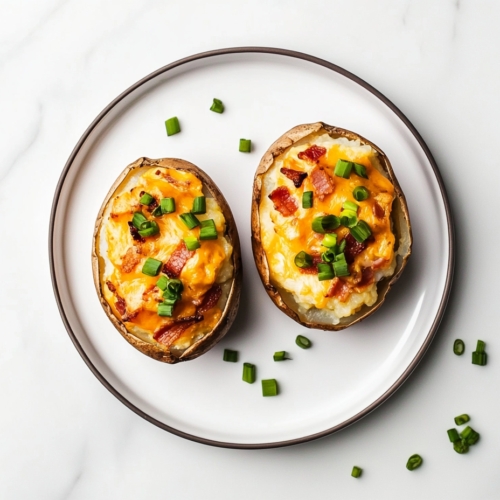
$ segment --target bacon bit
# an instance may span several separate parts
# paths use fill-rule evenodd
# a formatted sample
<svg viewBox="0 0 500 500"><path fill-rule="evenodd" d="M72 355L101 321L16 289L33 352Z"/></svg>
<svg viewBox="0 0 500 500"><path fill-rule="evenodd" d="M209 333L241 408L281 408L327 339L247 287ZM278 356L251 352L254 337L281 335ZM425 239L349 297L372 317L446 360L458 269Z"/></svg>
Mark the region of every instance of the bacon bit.
<svg viewBox="0 0 500 500"><path fill-rule="evenodd" d="M172 184L176 184L184 186L190 186L191 182L189 181L180 181L174 178L169 174L163 174L163 179L167 182Z"/></svg>
<svg viewBox="0 0 500 500"><path fill-rule="evenodd" d="M288 179L292 180L293 183L296 188L300 188L303 182L308 175L306 172L299 171L291 169L285 168L284 167L280 169L280 172L285 175Z"/></svg>
<svg viewBox="0 0 500 500"><path fill-rule="evenodd" d="M373 205L372 209L374 216L380 219L384 217L385 215L385 211L383 207L382 207L375 201L374 205Z"/></svg>
<svg viewBox="0 0 500 500"><path fill-rule="evenodd" d="M175 321L175 322L164 325L157 329L154 333L154 337L156 341L168 347L181 336L183 332L193 325L203 320L205 316L198 314L180 318Z"/></svg>
<svg viewBox="0 0 500 500"><path fill-rule="evenodd" d="M383 258L380 258L375 261L374 261L372 265L372 269L376 270L384 266L387 261L387 260Z"/></svg>
<svg viewBox="0 0 500 500"><path fill-rule="evenodd" d="M309 160L315 162L322 156L326 154L327 151L326 148L314 145L309 148L304 151L303 151L298 154L298 158L304 160Z"/></svg>
<svg viewBox="0 0 500 500"><path fill-rule="evenodd" d="M132 272L140 260L138 253L134 247L130 247L122 258L122 263L121 267L123 273L128 273Z"/></svg>
<svg viewBox="0 0 500 500"><path fill-rule="evenodd" d="M122 316L122 321L127 322L128 322L134 319L139 314L140 310L138 310L130 314L126 314L125 316Z"/></svg>
<svg viewBox="0 0 500 500"><path fill-rule="evenodd" d="M346 246L344 252L345 257L348 264L352 264L356 255L360 254L366 247L366 242L360 243L356 240L350 233L345 236Z"/></svg>
<svg viewBox="0 0 500 500"><path fill-rule="evenodd" d="M131 235L134 240L143 243L145 242L145 239L139 234L138 230L133 224L131 221L128 221L128 223Z"/></svg>
<svg viewBox="0 0 500 500"><path fill-rule="evenodd" d="M115 291L116 293L116 288L111 281L106 281L106 284L110 292L114 293Z"/></svg>
<svg viewBox="0 0 500 500"><path fill-rule="evenodd" d="M299 272L303 274L312 275L318 274L319 272L317 266L318 263L322 263L323 262L320 254L314 254L312 255L313 259L313 264L311 267L307 268L298 268Z"/></svg>
<svg viewBox="0 0 500 500"><path fill-rule="evenodd" d="M157 209L158 203L156 199L145 209L149 212L152 212L156 207Z"/></svg>
<svg viewBox="0 0 500 500"><path fill-rule="evenodd" d="M160 169L159 171L158 169L155 173L156 175L160 175L161 173Z"/></svg>
<svg viewBox="0 0 500 500"><path fill-rule="evenodd" d="M219 285L215 284L204 296L201 304L197 310L197 312L202 314L208 311L214 307L218 302L222 294L222 290Z"/></svg>
<svg viewBox="0 0 500 500"><path fill-rule="evenodd" d="M361 279L356 285L358 289L363 288L373 283L374 281L374 272L372 268L371 267L367 267L362 269L362 274Z"/></svg>
<svg viewBox="0 0 500 500"><path fill-rule="evenodd" d="M115 307L122 317L125 315L126 311L126 304L125 299L124 299L120 296L116 294L116 298Z"/></svg>
<svg viewBox="0 0 500 500"><path fill-rule="evenodd" d="M274 209L278 211L285 217L291 216L295 213L298 208L298 205L294 197L291 196L288 188L284 186L280 186L271 193L269 197L274 204Z"/></svg>
<svg viewBox="0 0 500 500"><path fill-rule="evenodd" d="M195 253L195 251L189 251L186 246L184 241L182 239L171 255L167 263L164 264L162 272L170 278L177 278L180 274L182 270L188 259L192 257Z"/></svg>
<svg viewBox="0 0 500 500"><path fill-rule="evenodd" d="M145 193L146 192L142 190L142 192L141 190L139 196L142 197Z"/></svg>
<svg viewBox="0 0 500 500"><path fill-rule="evenodd" d="M330 298L336 297L340 302L345 302L345 301L351 293L351 289L349 285L340 279L336 277L332 281L329 289L326 296Z"/></svg>
<svg viewBox="0 0 500 500"><path fill-rule="evenodd" d="M316 166L311 173L311 180L317 196L321 202L325 197L325 196L332 193L334 189L334 182L325 170L321 167Z"/></svg>

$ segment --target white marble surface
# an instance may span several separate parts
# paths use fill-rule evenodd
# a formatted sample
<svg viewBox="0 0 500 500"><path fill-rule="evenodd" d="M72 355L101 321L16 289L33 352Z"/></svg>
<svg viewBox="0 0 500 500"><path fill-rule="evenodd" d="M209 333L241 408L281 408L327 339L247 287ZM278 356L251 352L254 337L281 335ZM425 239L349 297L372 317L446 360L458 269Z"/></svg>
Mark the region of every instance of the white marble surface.
<svg viewBox="0 0 500 500"><path fill-rule="evenodd" d="M1 247L0 296L3 342L0 351L0 498L10 499L201 499L351 498L356 499L498 499L500 444L498 429L499 342L496 317L500 272L495 259L500 240L495 217L500 182L497 148L500 71L498 63L500 4L491 0L416 0L292 1L276 0L189 2L110 0L20 0L15 3L1 0L0 33L0 210L6 220ZM47 257L47 229L53 193L64 163L85 128L114 97L144 75L176 59L205 50L240 45L278 46L310 53L341 65L377 87L407 114L426 140L440 167L452 203L457 227L457 268L449 308L433 346L413 376L392 399L367 418L337 435L298 447L252 452L211 448L179 439L138 418L104 389L84 364L64 330L52 293ZM452 417L463 412L471 413L473 426L483 437L467 456L453 453L444 433L453 425ZM470 365L470 357L457 358L450 351L455 337L463 337L470 349L479 336L488 343L489 365L483 368ZM419 451L426 463L412 474L403 467L408 455ZM360 481L349 477L353 463L365 468Z"/></svg>

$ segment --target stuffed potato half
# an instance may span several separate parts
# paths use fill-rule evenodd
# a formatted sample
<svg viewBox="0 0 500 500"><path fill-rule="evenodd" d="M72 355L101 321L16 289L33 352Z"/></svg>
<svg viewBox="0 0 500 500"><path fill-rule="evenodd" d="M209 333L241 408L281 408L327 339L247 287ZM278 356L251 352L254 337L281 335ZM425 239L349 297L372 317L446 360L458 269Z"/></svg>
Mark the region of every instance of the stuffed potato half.
<svg viewBox="0 0 500 500"><path fill-rule="evenodd" d="M238 233L232 213L223 195L210 177L195 165L179 159L158 159L140 158L125 169L111 188L99 212L94 229L92 260L94 283L103 309L115 327L130 344L143 353L159 361L171 364L196 358L212 348L228 331L238 311L242 273L241 257Z"/></svg>
<svg viewBox="0 0 500 500"><path fill-rule="evenodd" d="M294 320L307 327L328 330L342 330L366 318L381 306L389 290L401 274L411 253L412 239L410 222L406 201L387 156L374 144L355 133L319 122L295 127L278 139L263 156L254 179L252 209L252 243L255 262L266 291L277 307Z"/></svg>

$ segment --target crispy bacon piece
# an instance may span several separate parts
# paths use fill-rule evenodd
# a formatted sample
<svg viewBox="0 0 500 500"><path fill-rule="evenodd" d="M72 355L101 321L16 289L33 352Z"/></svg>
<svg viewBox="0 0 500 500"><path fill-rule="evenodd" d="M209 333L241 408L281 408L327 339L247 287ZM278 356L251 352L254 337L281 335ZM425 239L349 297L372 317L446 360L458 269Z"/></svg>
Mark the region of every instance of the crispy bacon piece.
<svg viewBox="0 0 500 500"><path fill-rule="evenodd" d="M371 267L367 267L362 269L362 273L361 280L357 283L356 287L359 288L363 288L373 283L374 281L374 272L372 268Z"/></svg>
<svg viewBox="0 0 500 500"><path fill-rule="evenodd" d="M149 212L151 212L158 207L158 203L156 199L150 204L150 205L146 207L146 210Z"/></svg>
<svg viewBox="0 0 500 500"><path fill-rule="evenodd" d="M124 299L120 296L117 294L115 294L116 298L115 306L117 310L120 314L122 316L124 316L126 312L126 304L125 299Z"/></svg>
<svg viewBox="0 0 500 500"><path fill-rule="evenodd" d="M385 211L383 207L381 207L375 200L375 202L372 209L374 216L380 219L384 217L385 215Z"/></svg>
<svg viewBox="0 0 500 500"><path fill-rule="evenodd" d="M139 254L134 247L130 247L122 258L122 265L121 263L122 272L127 273L132 272L140 260Z"/></svg>
<svg viewBox="0 0 500 500"><path fill-rule="evenodd" d="M172 184L176 184L182 186L188 186L191 184L190 181L181 181L174 178L169 174L163 174L162 176L165 181Z"/></svg>
<svg viewBox="0 0 500 500"><path fill-rule="evenodd" d="M318 274L319 270L318 272L317 264L323 262L320 254L314 254L312 255L313 259L313 264L311 267L307 268L298 268L300 273L309 275Z"/></svg>
<svg viewBox="0 0 500 500"><path fill-rule="evenodd" d="M298 205L294 197L292 197L287 187L283 186L280 186L271 193L269 197L274 204L274 209L278 211L285 217L291 216L295 213L298 208Z"/></svg>
<svg viewBox="0 0 500 500"><path fill-rule="evenodd" d="M110 292L111 291L112 293L116 292L116 288L111 281L106 281L106 284Z"/></svg>
<svg viewBox="0 0 500 500"><path fill-rule="evenodd" d="M357 242L357 241L350 233L345 236L346 246L344 252L345 257L348 264L353 263L355 256L361 253L367 246L365 242L361 243Z"/></svg>
<svg viewBox="0 0 500 500"><path fill-rule="evenodd" d="M222 294L222 290L219 285L215 284L203 297L201 304L197 309L197 313L202 314L208 311L214 307L218 302Z"/></svg>
<svg viewBox="0 0 500 500"><path fill-rule="evenodd" d="M164 264L162 272L170 278L177 278L180 274L182 270L188 259L192 257L196 253L193 251L189 251L186 246L184 241L182 239L171 255L167 263Z"/></svg>
<svg viewBox="0 0 500 500"><path fill-rule="evenodd" d="M172 323L162 326L154 332L154 337L156 341L166 346L169 346L182 335L183 332L193 325L203 320L205 318L200 313L195 315L179 318Z"/></svg>
<svg viewBox="0 0 500 500"><path fill-rule="evenodd" d="M309 160L315 162L322 156L326 154L327 151L326 148L319 146L314 145L309 148L304 151L303 151L298 154L298 158L304 160Z"/></svg>
<svg viewBox="0 0 500 500"><path fill-rule="evenodd" d="M145 241L145 239L139 234L138 230L133 224L131 221L128 221L128 223L131 235L134 240L137 241L144 243Z"/></svg>
<svg viewBox="0 0 500 500"><path fill-rule="evenodd" d="M284 167L280 169L281 173L291 180L296 188L300 188L303 182L308 175L306 172L285 168Z"/></svg>
<svg viewBox="0 0 500 500"><path fill-rule="evenodd" d="M335 297L341 302L345 302L351 292L350 286L339 278L335 277L332 281L329 289L327 293L327 297L331 298Z"/></svg>
<svg viewBox="0 0 500 500"><path fill-rule="evenodd" d="M316 166L311 173L311 178L313 186L315 190L316 196L322 201L325 197L327 195L332 193L334 189L334 183L332 179L326 171L322 167Z"/></svg>

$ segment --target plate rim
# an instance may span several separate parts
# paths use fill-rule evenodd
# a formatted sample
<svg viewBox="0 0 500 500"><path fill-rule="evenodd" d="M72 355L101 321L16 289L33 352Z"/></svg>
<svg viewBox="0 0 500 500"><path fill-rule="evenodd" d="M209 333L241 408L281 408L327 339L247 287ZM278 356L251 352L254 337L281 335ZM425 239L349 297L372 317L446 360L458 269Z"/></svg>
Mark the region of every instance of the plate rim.
<svg viewBox="0 0 500 500"><path fill-rule="evenodd" d="M403 112L383 94L359 77L339 66L323 59L304 53L280 48L251 46L218 49L199 53L178 60L164 66L149 74L129 87L104 108L83 133L70 155L64 167L56 187L51 208L48 239L50 275L55 298L62 321L72 342L85 363L102 385L122 403L139 416L160 428L180 437L199 443L222 448L237 449L264 449L285 447L304 443L325 437L346 428L369 414L385 402L404 384L423 358L435 336L444 314L451 292L455 263L455 234L453 218L445 187L436 162L429 148L420 134ZM253 444L218 441L190 434L159 421L136 406L118 391L94 365L79 342L72 329L63 306L56 277L54 253L54 237L56 213L63 185L76 157L90 135L97 126L114 107L135 90L162 74L181 66L195 61L223 55L245 53L273 54L308 61L340 74L361 86L380 100L398 116L415 138L424 152L432 168L438 184L446 213L449 253L445 285L442 297L434 320L424 342L406 369L385 392L363 410L338 425L316 433L288 440Z"/></svg>

